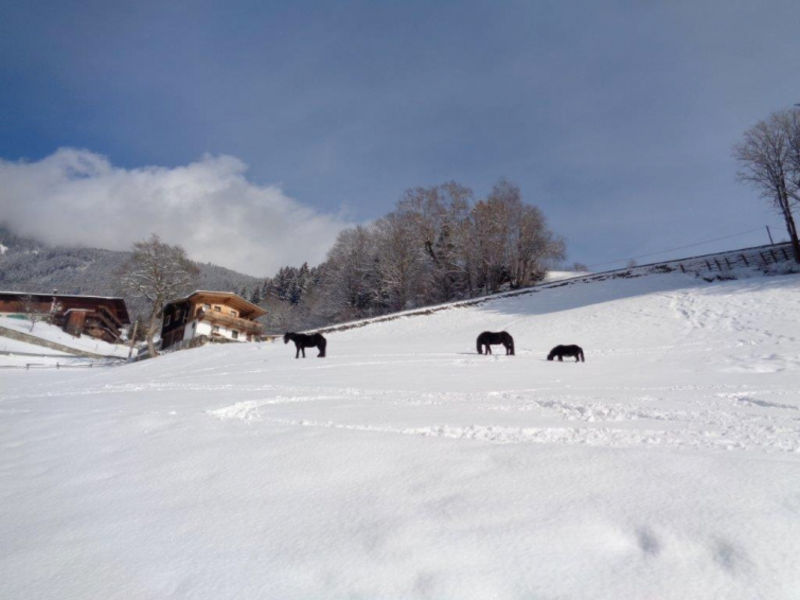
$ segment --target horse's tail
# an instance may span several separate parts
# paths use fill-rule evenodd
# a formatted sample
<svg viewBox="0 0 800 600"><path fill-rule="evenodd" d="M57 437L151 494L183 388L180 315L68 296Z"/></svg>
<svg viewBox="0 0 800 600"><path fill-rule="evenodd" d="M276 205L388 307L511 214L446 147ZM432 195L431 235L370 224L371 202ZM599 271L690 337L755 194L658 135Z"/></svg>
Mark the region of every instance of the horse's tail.
<svg viewBox="0 0 800 600"><path fill-rule="evenodd" d="M514 343L513 337L509 334L508 339L510 354L513 355L515 354Z"/></svg>
<svg viewBox="0 0 800 600"><path fill-rule="evenodd" d="M585 362L584 353L582 349L583 348L579 348L579 352L578 350L580 360L581 362Z"/></svg>
<svg viewBox="0 0 800 600"><path fill-rule="evenodd" d="M325 357L326 355L326 350L327 340L321 335L320 334L320 339L318 347L319 347L320 352L319 357Z"/></svg>

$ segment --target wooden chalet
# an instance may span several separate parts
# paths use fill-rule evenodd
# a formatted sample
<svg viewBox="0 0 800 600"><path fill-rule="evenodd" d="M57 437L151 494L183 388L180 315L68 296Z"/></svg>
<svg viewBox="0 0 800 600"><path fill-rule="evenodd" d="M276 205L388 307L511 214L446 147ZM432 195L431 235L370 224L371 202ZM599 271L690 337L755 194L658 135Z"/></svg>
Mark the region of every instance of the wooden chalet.
<svg viewBox="0 0 800 600"><path fill-rule="evenodd" d="M195 291L187 297L171 301L164 307L161 336L161 348L165 349L177 344L187 344L194 340L228 341L252 341L262 334L262 325L255 320L267 312L263 309L232 292L211 291Z"/></svg>
<svg viewBox="0 0 800 600"><path fill-rule="evenodd" d="M130 317L124 299L117 297L108 297L59 294L55 292L51 294L20 292L0 292L0 314L35 315L61 327L66 332L76 336L84 334L112 343L120 343L122 330L130 324Z"/></svg>

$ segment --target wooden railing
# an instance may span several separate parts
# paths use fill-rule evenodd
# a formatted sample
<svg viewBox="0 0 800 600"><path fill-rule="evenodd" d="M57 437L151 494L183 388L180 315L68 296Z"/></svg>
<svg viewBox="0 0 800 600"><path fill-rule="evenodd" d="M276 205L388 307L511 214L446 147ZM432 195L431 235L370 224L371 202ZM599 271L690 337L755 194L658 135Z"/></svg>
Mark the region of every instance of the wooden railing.
<svg viewBox="0 0 800 600"><path fill-rule="evenodd" d="M254 335L260 335L262 331L262 327L260 323L237 317L225 314L221 312L211 310L209 311L201 311L196 315L199 319L213 324L225 326L230 329L235 329L244 333Z"/></svg>

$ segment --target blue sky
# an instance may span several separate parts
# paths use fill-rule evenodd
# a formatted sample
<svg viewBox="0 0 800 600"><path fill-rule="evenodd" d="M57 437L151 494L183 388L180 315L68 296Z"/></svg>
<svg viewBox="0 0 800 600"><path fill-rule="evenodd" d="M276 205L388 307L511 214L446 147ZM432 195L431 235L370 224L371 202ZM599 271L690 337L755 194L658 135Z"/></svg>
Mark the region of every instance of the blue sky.
<svg viewBox="0 0 800 600"><path fill-rule="evenodd" d="M800 101L800 5L796 2L195 2L0 2L0 209L18 230L63 243L129 244L154 230L198 257L262 276L281 265L320 261L339 227L372 220L390 211L405 189L455 180L484 195L500 177L520 185L525 200L542 208L552 228L566 238L569 262L611 267L635 257L639 262L766 242L765 224L784 237L780 217L747 186L736 181L731 149L745 130L770 113ZM68 234L57 224L67 206L78 212L100 206L120 230L77 227ZM237 232L242 251L235 257L211 239L220 219L226 232ZM171 206L159 220L158 206ZM295 230L309 236L299 244Z"/></svg>

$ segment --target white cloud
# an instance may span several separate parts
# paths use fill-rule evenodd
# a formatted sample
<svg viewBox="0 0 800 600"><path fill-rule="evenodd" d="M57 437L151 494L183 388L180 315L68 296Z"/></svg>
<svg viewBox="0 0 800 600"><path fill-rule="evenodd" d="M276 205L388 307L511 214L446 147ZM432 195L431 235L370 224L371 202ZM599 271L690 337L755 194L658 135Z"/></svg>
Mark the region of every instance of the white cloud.
<svg viewBox="0 0 800 600"><path fill-rule="evenodd" d="M132 244L156 232L166 243L181 245L194 260L213 263L258 276L271 276L280 266L321 263L340 230L349 224L338 216L322 214L288 197L277 187L256 185L245 178L246 164L232 156L205 156L197 162L172 168L154 166L134 169L115 168L105 157L86 150L63 148L37 162L0 162L0 218L19 234L31 236L52 244L82 245L119 250L129 250Z"/></svg>

